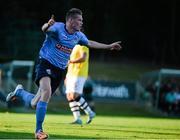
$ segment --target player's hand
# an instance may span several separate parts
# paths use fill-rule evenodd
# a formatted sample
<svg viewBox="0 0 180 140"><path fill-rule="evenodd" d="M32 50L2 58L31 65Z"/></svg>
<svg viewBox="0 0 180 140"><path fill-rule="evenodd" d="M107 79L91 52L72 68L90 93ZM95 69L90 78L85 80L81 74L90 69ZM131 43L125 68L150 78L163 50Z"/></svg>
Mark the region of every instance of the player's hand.
<svg viewBox="0 0 180 140"><path fill-rule="evenodd" d="M70 66L69 65L71 62L72 61L68 60L68 64L66 65Z"/></svg>
<svg viewBox="0 0 180 140"><path fill-rule="evenodd" d="M118 50L118 51L122 49L122 46L120 45L121 41L116 41L118 42L115 42L109 45L111 46L110 49L111 50Z"/></svg>
<svg viewBox="0 0 180 140"><path fill-rule="evenodd" d="M48 22L48 25L51 26L55 23L54 15L53 14Z"/></svg>
<svg viewBox="0 0 180 140"><path fill-rule="evenodd" d="M67 67L71 64L69 63L72 63L72 61L70 60L68 60Z"/></svg>

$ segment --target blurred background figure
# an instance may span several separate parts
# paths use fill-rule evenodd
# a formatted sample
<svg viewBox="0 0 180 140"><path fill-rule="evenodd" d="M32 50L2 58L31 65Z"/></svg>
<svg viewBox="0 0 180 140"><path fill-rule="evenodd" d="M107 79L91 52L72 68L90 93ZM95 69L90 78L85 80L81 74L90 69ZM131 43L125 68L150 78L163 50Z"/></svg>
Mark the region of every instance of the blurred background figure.
<svg viewBox="0 0 180 140"><path fill-rule="evenodd" d="M167 113L170 114L174 112L175 110L176 103L176 99L175 92L171 91L169 92L165 95L165 102L167 106Z"/></svg>
<svg viewBox="0 0 180 140"><path fill-rule="evenodd" d="M6 107L6 98L2 91L2 85L1 87L2 81L2 69L1 71L2 65L0 63L0 107L3 106L1 107Z"/></svg>

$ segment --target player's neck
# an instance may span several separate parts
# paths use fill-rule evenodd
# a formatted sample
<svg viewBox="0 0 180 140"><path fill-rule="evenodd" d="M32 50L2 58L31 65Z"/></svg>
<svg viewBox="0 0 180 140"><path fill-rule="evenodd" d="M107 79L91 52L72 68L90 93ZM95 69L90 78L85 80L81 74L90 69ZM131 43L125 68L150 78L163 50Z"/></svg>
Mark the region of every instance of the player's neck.
<svg viewBox="0 0 180 140"><path fill-rule="evenodd" d="M70 34L74 34L76 31L74 29L67 25L65 25L65 30Z"/></svg>

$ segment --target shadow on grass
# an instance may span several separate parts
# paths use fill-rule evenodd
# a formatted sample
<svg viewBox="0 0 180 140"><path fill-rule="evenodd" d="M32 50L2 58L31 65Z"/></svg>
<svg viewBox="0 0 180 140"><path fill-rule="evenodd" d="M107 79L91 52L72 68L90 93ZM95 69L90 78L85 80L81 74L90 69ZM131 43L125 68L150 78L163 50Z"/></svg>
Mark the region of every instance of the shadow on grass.
<svg viewBox="0 0 180 140"><path fill-rule="evenodd" d="M97 131L108 132L116 132L114 131L118 132L122 132L135 133L139 133L146 134L151 135L149 134L158 135L166 135L179 136L180 133L178 132L166 132L168 131L163 132L159 132L159 128L154 128L152 129L156 129L158 130L154 132L146 130L145 131L141 130L140 131L138 127L130 127L135 129L133 130L126 130L130 128L128 127L120 126L120 128L115 128L110 125L105 125L105 127L103 128L104 127L100 128L102 129L96 128ZM93 131L95 129L93 128L90 128L88 129L85 130ZM171 129L163 129L162 127L162 130L173 130ZM109 129L104 129L104 128L108 126ZM97 126L101 126L103 125L95 125ZM173 129L176 130L178 129Z"/></svg>
<svg viewBox="0 0 180 140"><path fill-rule="evenodd" d="M0 131L0 139L34 139L34 134L32 133L14 132L8 132ZM106 132L111 131L109 132L116 131L120 132L135 133L140 133L150 135L171 135L177 137L175 136L179 136L179 133L174 133L160 132L156 131L158 132L145 131L127 130L120 129L122 130L112 129L97 129L95 130L104 131L108 131ZM74 135L63 135L59 134L53 135L55 134L50 134L50 139L97 139L97 137L84 136ZM94 129L89 129L89 131L91 131Z"/></svg>
<svg viewBox="0 0 180 140"><path fill-rule="evenodd" d="M0 131L0 139L34 139L34 134L30 133L16 132L8 132ZM50 134L49 138L52 139L93 139L93 137L85 136L78 136L70 135L72 136L68 135L64 135L58 134L55 135L51 134L53 135Z"/></svg>
<svg viewBox="0 0 180 140"><path fill-rule="evenodd" d="M180 118L180 116L169 116L166 114L158 110L153 109L149 109L137 103L132 101L128 101L112 100L113 101L105 100L107 101L101 100L95 100L95 112L96 112L98 116L112 116L117 117L115 116L122 117L134 117L153 118ZM48 113L51 114L57 114L68 115L72 115L72 112L70 111L68 103L64 97L60 98L52 98L51 102L49 102L48 109ZM23 108L18 108L14 107L9 109L3 110L0 112L9 111L7 112L26 113L35 113L35 110L31 109ZM82 114L84 113L83 111Z"/></svg>

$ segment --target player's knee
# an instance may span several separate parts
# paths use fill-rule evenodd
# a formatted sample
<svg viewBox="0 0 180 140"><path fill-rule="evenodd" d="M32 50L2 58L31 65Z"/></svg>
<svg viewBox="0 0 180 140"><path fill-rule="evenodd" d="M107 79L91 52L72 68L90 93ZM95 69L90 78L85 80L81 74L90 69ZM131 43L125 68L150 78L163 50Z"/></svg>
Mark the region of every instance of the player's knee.
<svg viewBox="0 0 180 140"><path fill-rule="evenodd" d="M80 95L76 93L75 92L72 96L73 100L76 100L79 96L80 98Z"/></svg>
<svg viewBox="0 0 180 140"><path fill-rule="evenodd" d="M36 109L37 104L31 103L31 105L32 109Z"/></svg>
<svg viewBox="0 0 180 140"><path fill-rule="evenodd" d="M42 88L40 89L41 95L41 99L45 100L46 101L50 99L51 95L51 89L49 88Z"/></svg>
<svg viewBox="0 0 180 140"><path fill-rule="evenodd" d="M71 101L72 99L70 94L66 94L66 97L68 101Z"/></svg>
<svg viewBox="0 0 180 140"><path fill-rule="evenodd" d="M73 92L69 93L67 93L66 96L67 100L70 101L75 99L75 96Z"/></svg>
<svg viewBox="0 0 180 140"><path fill-rule="evenodd" d="M29 104L31 104L31 108L34 109L36 109L37 103L40 101L36 99L30 101L32 102ZM40 98L39 97L39 99L40 99Z"/></svg>

